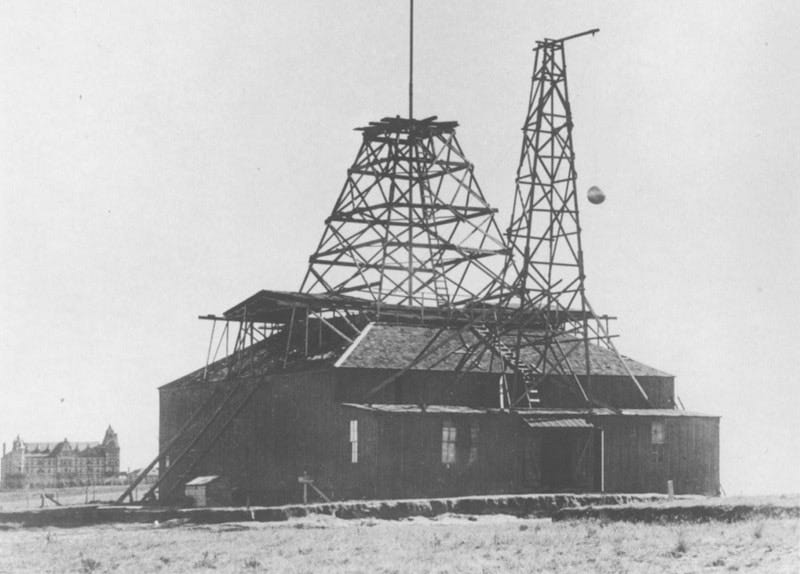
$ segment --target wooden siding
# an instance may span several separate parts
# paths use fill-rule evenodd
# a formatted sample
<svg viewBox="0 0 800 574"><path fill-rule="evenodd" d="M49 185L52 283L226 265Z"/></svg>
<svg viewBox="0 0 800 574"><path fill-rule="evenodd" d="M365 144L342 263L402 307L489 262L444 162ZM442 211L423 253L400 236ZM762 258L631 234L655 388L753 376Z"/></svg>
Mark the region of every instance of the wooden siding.
<svg viewBox="0 0 800 574"><path fill-rule="evenodd" d="M674 408L674 377L639 376L637 379L648 396L650 405L646 403L633 382L629 377L619 376L596 375L591 377L591 386L587 385L585 376L578 377L591 396L600 403L611 405L617 408ZM547 382L540 391L540 395L544 404L566 408L585 406L573 381L565 377L564 380Z"/></svg>
<svg viewBox="0 0 800 574"><path fill-rule="evenodd" d="M595 482L595 438L593 429L530 429L514 414L415 413L411 414L373 413L378 429L375 496L381 498L438 497L487 494L592 490ZM447 465L442 459L442 428L447 422L456 428L456 461Z"/></svg>
<svg viewBox="0 0 800 574"><path fill-rule="evenodd" d="M462 373L415 370L407 372L366 399L367 393L391 377L397 371L381 369L349 369L341 368L336 370L337 376L336 400L340 402L388 404L415 403L495 408L499 407L499 375L495 373ZM647 406L630 378L621 376L599 376L592 376L592 393L599 402L619 408L642 408ZM674 377L639 376L638 380L648 395L651 408L674 408ZM583 407L584 403L575 390L573 381L547 384L541 391L542 400L549 406L560 407ZM585 377L579 377L584 384Z"/></svg>
<svg viewBox="0 0 800 574"><path fill-rule="evenodd" d="M187 480L199 475L222 475L229 478L235 503L274 504L302 502L302 486L297 479L306 472L327 495L334 499L383 498L599 489L599 442L590 440L593 430L529 428L517 415L505 413L387 413L342 406L341 402L362 400L365 393L393 372L330 369L265 376L246 406L194 468ZM651 416L601 416L594 422L605 429L605 482L608 492L665 492L667 478L675 481L676 493L717 493L719 482L718 418L709 417L665 416L666 440L662 454L653 458L650 432ZM497 376L474 373L457 382L452 373L416 371L404 374L399 385L389 385L373 398L374 403L415 403L421 394L428 404L447 404L477 407L497 405ZM231 385L231 381L160 389L160 442L164 446L218 385ZM447 466L441 460L442 422L447 417L458 426L457 463ZM359 462L351 463L349 432L351 419L359 422ZM469 426L478 423L477 459L469 464ZM652 382L671 396L671 378ZM173 490L175 502L182 496L182 485L172 483ZM560 465L571 472L554 470Z"/></svg>
<svg viewBox="0 0 800 574"><path fill-rule="evenodd" d="M343 407L334 401L335 372L321 371L266 376L247 405L195 467L190 476L218 474L229 476L235 503L279 504L302 501L302 486L297 478L307 473L328 497L339 499L371 497L375 491L375 468L366 461L375 460L377 432L373 418ZM212 393L212 386L193 385L182 389L162 389L160 403L160 443L166 444L192 413ZM359 461L352 464L349 437L349 420L359 420ZM178 499L181 488L176 488L172 499ZM171 484L165 483L165 491L171 488Z"/></svg>
<svg viewBox="0 0 800 574"><path fill-rule="evenodd" d="M696 494L719 495L719 419L715 417L692 417L686 416L664 417L634 416L603 417L596 423L604 429L605 489L609 492L667 492L667 480L672 480L676 494ZM664 444L652 444L652 422L663 423L665 431Z"/></svg>
<svg viewBox="0 0 800 574"><path fill-rule="evenodd" d="M220 478L208 484L185 486L185 493L186 497L193 499L194 503L193 505L197 507L216 506L229 506L231 503L230 488L226 479Z"/></svg>
<svg viewBox="0 0 800 574"><path fill-rule="evenodd" d="M397 498L455 496L471 494L505 493L520 492L521 461L519 441L521 422L514 417L505 415L429 414L382 414L375 414L378 429L377 458L376 462L377 496ZM456 454L454 463L446 464L442 461L442 427L446 420L456 427ZM472 445L471 425L478 425L475 459L470 461L470 450Z"/></svg>
<svg viewBox="0 0 800 574"><path fill-rule="evenodd" d="M346 429L337 428L342 424L339 408L333 401L333 379L330 371L318 371L265 377L247 405L195 467L190 476L220 474L230 477L235 502L244 502L249 497L251 503L298 502L302 500L302 487L297 480L304 472L316 480L319 488L329 492L334 486L331 478L339 473L336 463L347 454ZM184 389L161 390L161 444L166 443L212 390L201 385L193 385ZM344 443L337 435L345 436Z"/></svg>
<svg viewBox="0 0 800 574"><path fill-rule="evenodd" d="M365 402L380 404L423 404L452 405L476 407L499 407L499 374L483 373L460 373L440 371L410 371L402 375L395 381L389 384L366 399L366 395L397 372L392 370L336 369L337 381L336 400L340 402L360 403Z"/></svg>

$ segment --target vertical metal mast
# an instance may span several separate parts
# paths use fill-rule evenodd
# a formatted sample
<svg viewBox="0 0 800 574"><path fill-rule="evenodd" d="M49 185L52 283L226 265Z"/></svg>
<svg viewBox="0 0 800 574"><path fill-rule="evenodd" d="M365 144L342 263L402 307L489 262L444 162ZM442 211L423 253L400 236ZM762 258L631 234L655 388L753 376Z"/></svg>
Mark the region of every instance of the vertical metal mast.
<svg viewBox="0 0 800 574"><path fill-rule="evenodd" d="M507 251L501 233L494 220L495 209L486 202L474 174L474 166L465 156L455 136L456 122L441 122L435 117L413 119L413 88L414 1L410 0L409 29L409 118L386 118L359 129L363 135L362 145L348 173L348 177L330 216L317 249L310 257L308 271L300 288L301 292L349 295L384 303L421 307L452 307L482 300L498 283Z"/></svg>
<svg viewBox="0 0 800 574"><path fill-rule="evenodd" d="M409 36L409 120L413 119L413 44L414 36L413 32L414 24L414 0L410 0L410 13Z"/></svg>
<svg viewBox="0 0 800 574"><path fill-rule="evenodd" d="M413 126L413 17L413 0L410 0L409 44L409 119L412 130L409 134L410 139L414 139ZM417 180L413 168L415 164L414 158L415 146L411 145L408 150L410 160L409 164L408 191L409 196L413 197L414 193L414 186ZM407 300L413 300L413 294L414 264L411 249L408 254ZM411 226L409 226L407 237L410 245L413 241L413 232ZM408 216L409 222L414 216L413 209L409 204L408 211Z"/></svg>

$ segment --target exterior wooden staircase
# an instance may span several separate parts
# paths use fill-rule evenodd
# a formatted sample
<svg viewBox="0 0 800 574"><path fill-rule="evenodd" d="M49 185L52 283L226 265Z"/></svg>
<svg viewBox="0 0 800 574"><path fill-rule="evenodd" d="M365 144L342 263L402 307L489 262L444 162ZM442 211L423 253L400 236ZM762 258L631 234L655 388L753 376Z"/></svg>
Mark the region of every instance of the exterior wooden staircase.
<svg viewBox="0 0 800 574"><path fill-rule="evenodd" d="M253 377L230 380L224 389L219 386L173 437L119 498L116 502L123 503L127 497L133 502L133 492L140 483L155 466L163 461L164 465L158 479L142 497L141 502L154 501L158 490L158 500L165 500L182 484L191 478L191 474L198 462L214 445L223 433L248 403L258 387L258 379Z"/></svg>

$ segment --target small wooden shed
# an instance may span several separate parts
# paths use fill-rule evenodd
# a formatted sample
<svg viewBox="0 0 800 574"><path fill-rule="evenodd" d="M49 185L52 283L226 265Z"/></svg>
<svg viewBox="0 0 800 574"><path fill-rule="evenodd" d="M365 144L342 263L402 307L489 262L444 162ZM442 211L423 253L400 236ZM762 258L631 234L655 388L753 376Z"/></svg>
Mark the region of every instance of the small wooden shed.
<svg viewBox="0 0 800 574"><path fill-rule="evenodd" d="M192 500L195 507L227 506L232 505L230 484L226 478L219 475L197 476L185 485L185 495Z"/></svg>

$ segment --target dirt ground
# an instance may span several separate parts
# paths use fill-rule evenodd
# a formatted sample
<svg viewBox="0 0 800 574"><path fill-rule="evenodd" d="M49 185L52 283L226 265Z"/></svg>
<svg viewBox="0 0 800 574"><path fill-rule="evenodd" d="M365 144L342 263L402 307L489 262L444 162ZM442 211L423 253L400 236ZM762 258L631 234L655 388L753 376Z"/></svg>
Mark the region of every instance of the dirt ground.
<svg viewBox="0 0 800 574"><path fill-rule="evenodd" d="M370 519L345 520L319 515L278 523L232 523L215 525L163 524L108 525L60 529L7 527L0 531L0 573L172 572L387 573L499 573L503 572L604 573L643 572L649 573L730 572L800 573L800 520L776 519L690 524L637 524L591 520L553 522L548 519L525 519L506 516L480 516L450 515L394 521Z"/></svg>

